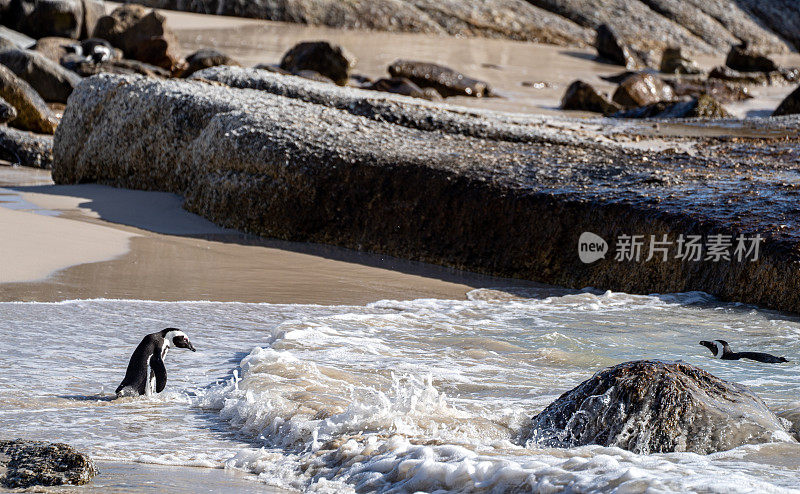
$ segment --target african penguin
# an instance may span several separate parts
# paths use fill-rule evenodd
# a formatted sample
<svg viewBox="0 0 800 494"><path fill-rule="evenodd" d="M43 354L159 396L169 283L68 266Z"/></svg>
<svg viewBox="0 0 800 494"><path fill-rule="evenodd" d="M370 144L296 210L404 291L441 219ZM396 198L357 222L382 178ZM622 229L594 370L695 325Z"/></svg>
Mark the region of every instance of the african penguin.
<svg viewBox="0 0 800 494"><path fill-rule="evenodd" d="M126 396L150 395L154 393L159 393L165 388L167 377L164 359L170 347L186 348L194 352L195 349L185 334L177 328L167 328L161 331L145 336L131 356L125 377L116 390L117 397Z"/></svg>
<svg viewBox="0 0 800 494"><path fill-rule="evenodd" d="M786 358L760 352L732 352L727 342L723 340L706 341L704 340L699 343L710 350L715 357L724 360L738 360L743 358L766 363L776 363L789 362Z"/></svg>

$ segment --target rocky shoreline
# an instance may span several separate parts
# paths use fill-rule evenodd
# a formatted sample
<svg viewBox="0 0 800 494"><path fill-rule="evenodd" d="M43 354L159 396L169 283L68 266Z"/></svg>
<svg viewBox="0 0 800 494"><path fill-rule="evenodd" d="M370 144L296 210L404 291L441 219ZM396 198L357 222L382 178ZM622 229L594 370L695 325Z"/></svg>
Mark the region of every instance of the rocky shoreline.
<svg viewBox="0 0 800 494"><path fill-rule="evenodd" d="M423 0L361 0L343 3L335 0L282 0L268 4L220 0L205 2L188 2L173 0L143 0L144 4L153 7L209 14L226 15L353 29L368 29L459 36L477 36L549 43L567 46L591 45L594 30L603 24L609 24L620 32L644 58L650 58L649 52L662 50L671 42L697 53L724 53L730 45L746 41L764 50L778 52L798 48L800 41L795 28L800 14L790 3L724 0L711 2L672 0L617 0L601 2L578 0L485 0L466 3L456 0L441 1Z"/></svg>
<svg viewBox="0 0 800 494"><path fill-rule="evenodd" d="M579 288L589 286L635 293L705 291L722 298L796 312L800 311L800 283L796 277L798 233L791 223L798 188L792 176L799 140L782 134L773 138L679 138L657 144L668 149L648 150L629 126L623 139L609 138L616 126L597 119L593 127L566 120L488 115L416 100L275 75L265 71L228 67L207 69L196 74L197 81L159 81L127 76L101 76L86 80L75 90L55 137L53 177L59 183L97 182L122 187L168 191L185 195L187 208L221 225L275 238L325 243L482 272ZM671 251L667 259L615 259L613 240L625 235L666 236L674 242L680 235L762 237L758 259L721 259L677 260ZM583 232L594 232L612 244L606 257L588 265L579 259L578 240ZM779 125L792 116L765 121Z"/></svg>
<svg viewBox="0 0 800 494"><path fill-rule="evenodd" d="M67 444L36 441L12 440L0 440L0 486L13 489L37 487L42 486L83 485L90 481L98 472L92 460L86 455L77 451Z"/></svg>

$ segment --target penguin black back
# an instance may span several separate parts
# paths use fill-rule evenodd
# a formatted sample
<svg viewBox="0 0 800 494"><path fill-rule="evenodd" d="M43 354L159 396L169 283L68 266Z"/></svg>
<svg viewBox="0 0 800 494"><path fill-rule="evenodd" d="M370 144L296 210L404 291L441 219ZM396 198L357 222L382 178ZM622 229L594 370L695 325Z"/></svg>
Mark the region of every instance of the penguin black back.
<svg viewBox="0 0 800 494"><path fill-rule="evenodd" d="M171 346L190 349L194 353L195 349L184 333L176 328L167 328L161 331L146 335L133 352L128 365L125 377L116 390L117 396L133 396L149 394L153 392L160 393L164 389L167 379L166 369L164 363L164 358Z"/></svg>
<svg viewBox="0 0 800 494"><path fill-rule="evenodd" d="M766 353L760 352L733 352L730 347L727 341L723 340L708 341L704 340L699 343L710 350L715 357L724 360L739 360L743 358L766 363L778 363L789 362L785 357L780 357Z"/></svg>

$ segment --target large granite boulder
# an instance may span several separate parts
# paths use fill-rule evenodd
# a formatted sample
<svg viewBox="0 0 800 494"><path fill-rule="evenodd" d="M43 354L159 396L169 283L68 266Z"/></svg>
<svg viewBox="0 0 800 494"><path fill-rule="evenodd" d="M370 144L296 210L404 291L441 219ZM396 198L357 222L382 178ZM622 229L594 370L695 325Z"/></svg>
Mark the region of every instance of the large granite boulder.
<svg viewBox="0 0 800 494"><path fill-rule="evenodd" d="M313 71L333 81L339 85L346 85L350 70L356 63L356 59L342 47L325 41L317 41L315 42L303 42L296 45L284 54L280 63L280 69L297 74L303 71Z"/></svg>
<svg viewBox="0 0 800 494"><path fill-rule="evenodd" d="M296 241L319 242L488 273L574 287L594 286L616 291L644 293L703 290L721 298L800 312L800 230L784 225L796 208L795 191L784 175L796 167L796 121L791 117L758 120L759 137L692 137L692 133L663 141L676 149L648 148L653 126L596 120L585 126L570 119L479 112L395 95L326 84L259 70L225 66L205 69L186 79L155 80L142 77L101 75L85 79L71 96L55 138L53 179L60 183L96 182L123 187L167 191L185 196L185 208L220 224L250 233ZM674 248L663 262L616 261L612 255L588 265L579 258L576 246L583 231L590 231L611 242L623 234L644 230L667 234L674 243L680 234L762 236L758 259L724 262L702 259L690 263L676 258Z"/></svg>
<svg viewBox="0 0 800 494"><path fill-rule="evenodd" d="M0 64L0 96L15 108L18 114L13 120L9 121L9 125L39 133L53 134L58 124L58 120L42 98L28 83L18 77L10 70L4 66Z"/></svg>
<svg viewBox="0 0 800 494"><path fill-rule="evenodd" d="M67 444L17 440L0 440L0 485L11 489L26 488L34 488L44 486L73 485L82 485L87 483L97 474L97 470L91 459L86 455L77 451Z"/></svg>
<svg viewBox="0 0 800 494"><path fill-rule="evenodd" d="M17 49L0 50L0 63L9 69L35 89L45 101L65 103L73 90L81 82L81 77L65 68L36 51Z"/></svg>
<svg viewBox="0 0 800 494"><path fill-rule="evenodd" d="M0 129L0 158L11 163L22 166L47 169L52 168L52 158L53 136L44 134L38 134L2 125Z"/></svg>
<svg viewBox="0 0 800 494"><path fill-rule="evenodd" d="M638 65L636 60L631 53L629 48L620 39L617 33L608 24L602 24L596 29L595 47L598 53L599 57L612 63L623 66L629 69L633 69Z"/></svg>
<svg viewBox="0 0 800 494"><path fill-rule="evenodd" d="M602 113L604 114L617 112L622 108L615 102L609 100L607 96L598 92L592 85L580 80L576 80L570 84L561 100L561 108L565 110L578 110Z"/></svg>
<svg viewBox="0 0 800 494"><path fill-rule="evenodd" d="M563 395L533 418L531 439L539 444L556 447L573 447L593 444L618 447L640 454L683 452L706 454L727 450L746 444L758 444L777 441L796 442L781 422L766 406L763 401L743 386L720 379L698 368L680 362L668 363L657 361L632 361L603 370Z"/></svg>
<svg viewBox="0 0 800 494"><path fill-rule="evenodd" d="M772 116L776 116L796 114L800 114L800 87L798 87L787 96L780 104L772 114Z"/></svg>
<svg viewBox="0 0 800 494"><path fill-rule="evenodd" d="M642 106L662 101L666 101L674 99L674 93L671 86L652 74L648 73L637 73L623 80L612 96L613 101L624 107L633 107Z"/></svg>
<svg viewBox="0 0 800 494"><path fill-rule="evenodd" d="M725 65L737 71L744 72L768 72L777 71L779 68L775 62L767 56L759 51L751 48L747 43L742 43L732 47L728 53L726 58Z"/></svg>
<svg viewBox="0 0 800 494"><path fill-rule="evenodd" d="M465 96L478 97L489 96L491 92L488 83L467 76L447 67L432 63L404 60L397 60L388 67L388 71L392 77L403 77L423 88L433 88L444 97L455 96Z"/></svg>
<svg viewBox="0 0 800 494"><path fill-rule="evenodd" d="M166 26L166 18L160 13L135 4L126 4L117 8L109 15L103 17L98 20L92 36L106 40L124 52L125 57L137 60L163 68L172 72L176 72L182 69L183 63L179 54L179 43L173 32Z"/></svg>

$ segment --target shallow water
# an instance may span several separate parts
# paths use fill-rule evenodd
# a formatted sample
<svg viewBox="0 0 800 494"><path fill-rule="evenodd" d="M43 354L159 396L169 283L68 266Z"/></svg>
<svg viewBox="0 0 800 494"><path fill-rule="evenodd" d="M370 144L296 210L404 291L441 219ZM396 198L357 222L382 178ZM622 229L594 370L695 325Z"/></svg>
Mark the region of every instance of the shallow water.
<svg viewBox="0 0 800 494"><path fill-rule="evenodd" d="M744 447L708 456L685 453L638 455L614 448L592 447L553 450L518 441L529 417L596 371L619 362L638 358L682 359L721 377L748 385L774 410L793 420L800 416L798 363L800 323L792 317L737 304L721 304L702 293L654 296L544 289L515 294L483 289L472 291L466 301L444 300L384 301L363 306L332 306L95 300L54 303L0 303L0 427L5 436L65 441L103 461L126 461L219 468L226 466L256 474L263 483L282 488L328 491L356 490L485 492L496 490L589 492L614 489L618 491L785 492L800 485L800 445L779 443ZM166 361L169 377L166 391L159 396L110 400L131 352L143 334L171 325L186 329L198 352L172 351ZM699 339L726 338L733 346L787 355L793 362L780 365L713 360L698 343Z"/></svg>

